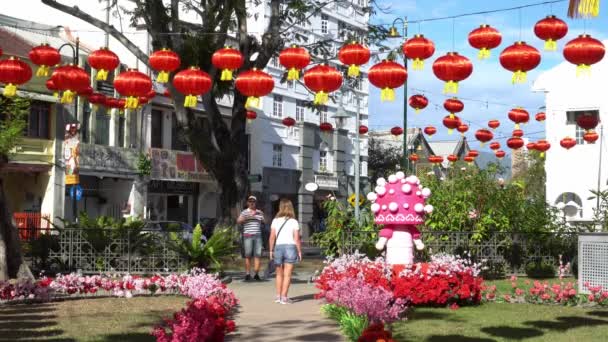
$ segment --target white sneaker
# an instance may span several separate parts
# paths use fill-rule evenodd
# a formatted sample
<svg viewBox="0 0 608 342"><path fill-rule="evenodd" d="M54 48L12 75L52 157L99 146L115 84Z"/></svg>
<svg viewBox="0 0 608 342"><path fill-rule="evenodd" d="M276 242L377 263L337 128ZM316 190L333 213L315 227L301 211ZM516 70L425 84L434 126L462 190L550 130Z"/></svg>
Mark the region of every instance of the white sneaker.
<svg viewBox="0 0 608 342"><path fill-rule="evenodd" d="M282 305L289 304L293 304L293 302L290 298L286 297L282 297L280 301L280 304L284 304Z"/></svg>
<svg viewBox="0 0 608 342"><path fill-rule="evenodd" d="M274 304L275 303L281 303L281 297L279 296L275 296Z"/></svg>

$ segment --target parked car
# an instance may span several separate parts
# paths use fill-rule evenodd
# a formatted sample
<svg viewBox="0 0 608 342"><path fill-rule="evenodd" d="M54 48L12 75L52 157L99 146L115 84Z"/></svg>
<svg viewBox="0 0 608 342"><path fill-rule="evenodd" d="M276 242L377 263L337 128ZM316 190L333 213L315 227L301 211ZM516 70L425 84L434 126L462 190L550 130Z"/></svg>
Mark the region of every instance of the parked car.
<svg viewBox="0 0 608 342"><path fill-rule="evenodd" d="M184 222L174 221L148 221L144 226L143 232L159 232L168 237L168 232L182 232L182 237L185 239L192 240L193 227L189 224ZM208 237L202 236L202 240L205 244Z"/></svg>

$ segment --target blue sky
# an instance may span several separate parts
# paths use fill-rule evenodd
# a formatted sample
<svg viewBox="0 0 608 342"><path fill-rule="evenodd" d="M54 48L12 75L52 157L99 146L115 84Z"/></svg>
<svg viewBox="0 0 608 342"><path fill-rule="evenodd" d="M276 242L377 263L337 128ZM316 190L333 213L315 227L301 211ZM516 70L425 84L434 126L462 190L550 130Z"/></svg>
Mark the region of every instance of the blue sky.
<svg viewBox="0 0 608 342"><path fill-rule="evenodd" d="M439 129L433 140L448 140L458 138L457 133L448 135L440 120L447 114L442 106L446 96L442 94L443 83L434 76L432 70L433 61L455 47L456 51L470 58L474 66L473 75L460 83L459 96L466 106L460 117L471 125L467 137L475 149L480 147L474 136L474 131L486 125L489 119L499 119L502 125L495 131L495 135L510 136L514 124L508 120L507 113L513 106L522 106L530 112L532 118L531 123L522 127L526 133L532 133L529 139L536 140L544 137L544 125L533 120L533 116L544 103L544 94L531 91L533 82L540 74L564 61L561 50L566 42L585 32L600 40L608 40L608 4L602 3L600 17L586 20L580 19L574 20L567 18L568 1L550 5L542 5L518 10L465 17L410 25L408 35L421 33L435 42L436 50L435 55L426 61L424 71L408 70L408 96L417 93L422 93L429 98L431 104L417 115L411 108L408 112L408 127L423 127L430 124ZM410 21L519 6L543 2L543 0L506 0L500 1L458 0L426 1L404 0L377 0L382 7L388 9L390 13L377 13L371 20L375 23L392 23L395 18L407 16ZM511 73L501 67L497 58L502 50L520 39L540 50L542 54L541 64L534 70L528 73L528 83L511 85ZM403 126L403 89L399 90L396 102L380 102L379 90L371 86L370 95L370 126L374 129L387 129L396 125ZM552 13L566 21L569 27L568 35L558 42L558 52L544 52L543 42L534 35L533 28L536 22ZM493 51L490 59L482 61L477 60L477 50L469 46L467 38L470 31L484 23L489 24L502 33L502 44ZM402 43L402 39L395 39L391 44L398 45ZM504 146L505 138L500 143Z"/></svg>

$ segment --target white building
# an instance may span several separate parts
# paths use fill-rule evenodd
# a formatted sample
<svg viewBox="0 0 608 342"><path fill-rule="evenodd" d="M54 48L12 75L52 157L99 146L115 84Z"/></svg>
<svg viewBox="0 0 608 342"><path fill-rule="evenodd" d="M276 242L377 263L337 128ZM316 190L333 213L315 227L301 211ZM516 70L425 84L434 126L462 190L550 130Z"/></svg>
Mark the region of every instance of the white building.
<svg viewBox="0 0 608 342"><path fill-rule="evenodd" d="M563 210L565 218L570 221L591 221L597 204L596 199L589 199L592 195L590 190L607 190L608 167L605 162L600 163L600 153L606 160L608 147L605 143L600 151L603 130L602 123L608 121L608 100L605 89L605 81L608 76L608 61L605 57L600 63L592 66L590 75L582 75L577 77L576 66L565 62L542 74L534 84L533 90L546 93L546 138L553 146L546 156L545 166L547 179L546 186L546 197L549 204L554 205ZM576 125L576 117L585 114L599 116L600 123L597 129L600 139L594 144L589 144L582 140L584 131ZM577 145L568 151L560 147L559 141L568 136L577 139Z"/></svg>

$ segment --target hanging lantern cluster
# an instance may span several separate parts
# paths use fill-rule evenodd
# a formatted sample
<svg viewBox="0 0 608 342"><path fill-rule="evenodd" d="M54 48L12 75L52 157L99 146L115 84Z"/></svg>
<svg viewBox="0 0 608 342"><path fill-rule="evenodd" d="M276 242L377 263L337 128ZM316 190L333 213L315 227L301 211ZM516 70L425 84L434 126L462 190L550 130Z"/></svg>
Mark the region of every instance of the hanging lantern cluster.
<svg viewBox="0 0 608 342"><path fill-rule="evenodd" d="M96 76L96 80L101 81L106 81L108 76L109 72L117 68L120 63L119 57L113 52L107 48L102 48L89 54L88 59L88 63L92 68L97 70Z"/></svg>
<svg viewBox="0 0 608 342"><path fill-rule="evenodd" d="M135 69L128 69L128 70L119 74L114 81L114 87L119 94L127 97L125 105L125 108L130 109L136 109L139 105L139 98L144 97L149 93L152 88L152 81L147 75Z"/></svg>
<svg viewBox="0 0 608 342"><path fill-rule="evenodd" d="M368 75L368 79L371 84L381 89L381 101L394 101L395 97L395 93L394 89L403 85L407 79L407 71L404 66L392 61L385 60L370 68Z"/></svg>
<svg viewBox="0 0 608 342"><path fill-rule="evenodd" d="M327 103L329 99L329 93L331 93L338 90L342 84L342 74L337 69L325 64L320 64L307 70L304 75L304 84L315 93L314 104L317 105L323 105Z"/></svg>
<svg viewBox="0 0 608 342"><path fill-rule="evenodd" d="M413 60L412 70L424 70L424 60L432 57L435 51L435 46L433 42L429 39L425 37L421 34L416 34L415 36L409 39L403 44L402 49L404 56L408 59Z"/></svg>
<svg viewBox="0 0 608 342"><path fill-rule="evenodd" d="M150 67L158 72L157 81L159 83L167 83L169 80L169 74L173 72L179 68L181 64L181 60L178 54L174 52L169 49L164 48L164 49L159 50L152 53L149 58Z"/></svg>
<svg viewBox="0 0 608 342"><path fill-rule="evenodd" d="M437 59L433 64L433 72L437 78L445 82L443 93L452 93L454 94L458 92L458 83L469 77L473 71L473 63L467 58L458 54L457 52L448 52L447 54Z"/></svg>
<svg viewBox="0 0 608 342"><path fill-rule="evenodd" d="M414 109L416 114L418 114L420 110L421 110L427 107L429 103L429 100L425 96L420 94L416 94L411 96L408 101L408 104Z"/></svg>
<svg viewBox="0 0 608 342"><path fill-rule="evenodd" d="M539 152L540 152L540 157L542 158L544 157L546 152L550 149L551 145L548 141L544 140L540 140L535 143L535 147L534 149Z"/></svg>
<svg viewBox="0 0 608 342"><path fill-rule="evenodd" d="M534 32L536 36L545 42L544 49L547 51L553 51L557 50L557 41L565 37L568 32L568 27L566 23L562 20L553 15L550 15L545 18L540 20L535 24L534 28Z"/></svg>
<svg viewBox="0 0 608 342"><path fill-rule="evenodd" d="M360 74L360 67L368 62L371 56L371 53L369 49L363 45L356 42L352 42L345 45L339 50L338 54L338 58L342 64L349 66L347 73L348 77L358 77Z"/></svg>
<svg viewBox="0 0 608 342"><path fill-rule="evenodd" d="M536 143L532 142L528 142L530 143L526 144L526 149L530 151L532 151L536 149Z"/></svg>
<svg viewBox="0 0 608 342"><path fill-rule="evenodd" d="M17 87L29 81L32 77L32 70L28 64L15 57L11 57L0 61L0 82L5 84L3 92L3 95L7 97L12 97L16 95Z"/></svg>
<svg viewBox="0 0 608 342"><path fill-rule="evenodd" d="M519 41L514 44L506 48L501 54L499 58L500 64L506 69L513 72L512 81L513 84L520 83L525 83L527 80L527 72L537 67L541 61L541 55L538 50L522 41Z"/></svg>
<svg viewBox="0 0 608 342"><path fill-rule="evenodd" d="M448 115L444 117L443 121L443 125L447 128L448 128L448 134L452 134L453 130L458 128L458 127L461 123L461 119L456 116Z"/></svg>
<svg viewBox="0 0 608 342"><path fill-rule="evenodd" d="M583 34L565 44L563 51L564 58L571 63L577 65L577 76L584 74L589 74L591 69L591 65L595 64L602 60L605 54L605 47L602 42L594 38L587 34Z"/></svg>
<svg viewBox="0 0 608 342"><path fill-rule="evenodd" d="M524 131L520 129L514 129L512 132L512 136L515 137L523 137L524 135Z"/></svg>
<svg viewBox="0 0 608 342"><path fill-rule="evenodd" d="M484 128L476 131L475 136L478 141L480 141L482 148L484 144L488 142L494 138L494 137L493 133L489 130Z"/></svg>
<svg viewBox="0 0 608 342"><path fill-rule="evenodd" d="M107 97L103 94L93 92L95 93L93 93L87 97L88 102L93 106L93 110L95 110L100 106L105 106L106 100L107 102Z"/></svg>
<svg viewBox="0 0 608 342"><path fill-rule="evenodd" d="M240 51L236 49L228 47L225 47L213 53L211 61L213 66L221 71L220 80L223 81L233 81L233 71L239 69L243 64L244 58Z"/></svg>
<svg viewBox="0 0 608 342"><path fill-rule="evenodd" d="M309 65L311 58L310 54L305 48L299 47L296 45L292 45L292 46L281 51L279 55L279 63L288 70L287 75L287 80L291 81L300 80L300 71Z"/></svg>
<svg viewBox="0 0 608 342"><path fill-rule="evenodd" d="M49 68L56 65L61 62L61 56L58 50L52 47L47 44L43 44L33 48L29 53L29 58L34 64L39 66L36 72L36 77L49 77Z"/></svg>
<svg viewBox="0 0 608 342"><path fill-rule="evenodd" d="M197 107L197 97L206 93L209 92L212 86L212 81L210 76L205 72L196 67L191 67L175 74L173 81L173 85L177 91L186 96L184 102L184 107L189 108Z"/></svg>
<svg viewBox="0 0 608 342"><path fill-rule="evenodd" d="M511 109L508 114L509 119L515 123L515 128L519 130L520 124L528 123L529 119L529 113L524 109L520 107L512 109Z"/></svg>
<svg viewBox="0 0 608 342"><path fill-rule="evenodd" d="M53 92L53 97L54 97L58 98L59 94L59 90L54 81L52 78L49 78L45 83L46 88L51 91Z"/></svg>
<svg viewBox="0 0 608 342"><path fill-rule="evenodd" d="M469 33L468 38L469 44L473 47L480 50L478 54L478 57L480 60L490 58L490 50L496 48L501 44L502 40L502 36L500 32L494 28L489 25L484 24Z"/></svg>
<svg viewBox="0 0 608 342"><path fill-rule="evenodd" d="M87 88L90 87L90 81L89 74L83 69L77 66L69 64L70 65L64 65L56 68L51 75L51 78L58 91L63 91L60 102L63 103L72 103L75 95Z"/></svg>
<svg viewBox="0 0 608 342"><path fill-rule="evenodd" d="M450 98L445 100L443 105L446 110L450 113L450 117L454 117L456 113L460 113L464 108L464 103L456 98Z"/></svg>
<svg viewBox="0 0 608 342"><path fill-rule="evenodd" d="M235 87L240 93L247 97L245 108L260 108L260 98L271 93L274 87L274 80L272 76L263 71L254 68L240 73L235 81Z"/></svg>
<svg viewBox="0 0 608 342"><path fill-rule="evenodd" d="M522 138L518 137L512 137L508 139L506 143L508 147L514 150L516 150L522 148L524 145L524 141Z"/></svg>

